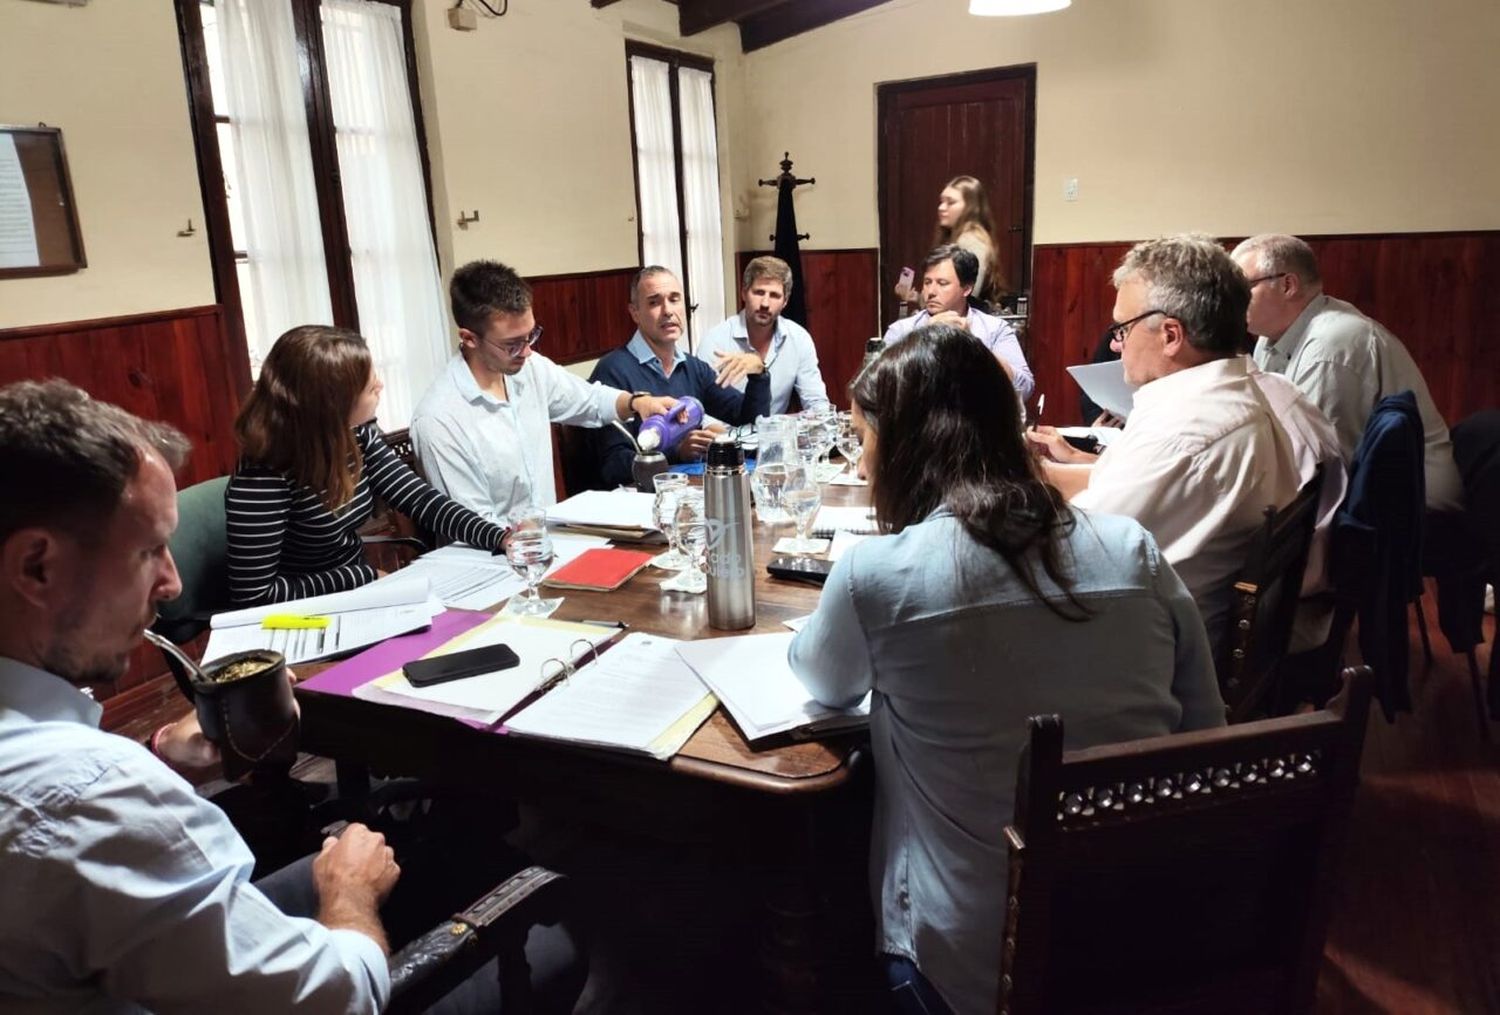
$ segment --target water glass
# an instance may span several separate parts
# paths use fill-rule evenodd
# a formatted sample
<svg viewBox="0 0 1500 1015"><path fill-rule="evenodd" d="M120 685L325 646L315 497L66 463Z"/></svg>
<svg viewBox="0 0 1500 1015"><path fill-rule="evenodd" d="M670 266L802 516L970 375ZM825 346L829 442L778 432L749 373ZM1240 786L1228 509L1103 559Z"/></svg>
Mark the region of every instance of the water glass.
<svg viewBox="0 0 1500 1015"><path fill-rule="evenodd" d="M858 475L858 465L863 453L861 430L854 424L852 412L839 412L837 419L837 444L839 452L849 465L852 475Z"/></svg>
<svg viewBox="0 0 1500 1015"><path fill-rule="evenodd" d="M708 537L703 492L696 489L685 489L679 493L676 502L675 528L679 545L687 560L685 567L675 576L660 583L662 590L701 594L707 589L706 564Z"/></svg>
<svg viewBox="0 0 1500 1015"><path fill-rule="evenodd" d="M792 464L788 469L786 483L782 493L782 504L796 523L797 535L792 545L793 553L811 553L819 546L809 538L809 530L821 504L821 489L817 480L816 459L808 458Z"/></svg>
<svg viewBox="0 0 1500 1015"><path fill-rule="evenodd" d="M512 597L503 612L513 615L543 617L550 615L562 602L562 598L542 599L537 592L538 585L552 564L555 556L553 545L545 524L545 512L528 506L511 514L508 519L510 533L505 544L505 555L512 568L527 584L524 594Z"/></svg>
<svg viewBox="0 0 1500 1015"><path fill-rule="evenodd" d="M676 504L680 492L688 487L689 481L685 474L668 472L653 476L655 495L653 506L653 515L655 523L667 537L669 549L652 560L652 566L665 570L679 571L687 565L687 559L679 547L676 536Z"/></svg>

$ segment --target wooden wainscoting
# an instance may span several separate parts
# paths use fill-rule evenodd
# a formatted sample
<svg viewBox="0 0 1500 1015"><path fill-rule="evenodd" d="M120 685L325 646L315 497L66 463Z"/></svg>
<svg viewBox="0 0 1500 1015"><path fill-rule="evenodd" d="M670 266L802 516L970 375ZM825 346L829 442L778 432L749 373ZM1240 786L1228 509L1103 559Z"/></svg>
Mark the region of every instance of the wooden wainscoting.
<svg viewBox="0 0 1500 1015"><path fill-rule="evenodd" d="M104 400L145 418L166 421L181 429L193 442L193 451L178 480L182 486L230 473L237 457L233 426L242 393L249 387L249 367L242 357L229 356L220 306L214 305L122 317L0 330L0 385L23 379L63 378ZM132 655L128 673L111 685L94 688L101 702L166 671L158 650L142 645Z"/></svg>
<svg viewBox="0 0 1500 1015"><path fill-rule="evenodd" d="M545 336L537 349L556 362L567 364L595 359L629 340L635 329L628 312L630 281L637 268L627 267L600 271L532 277L527 279L533 290L533 309L536 321L545 328Z"/></svg>
<svg viewBox="0 0 1500 1015"><path fill-rule="evenodd" d="M1351 302L1393 331L1407 346L1422 371L1438 407L1451 424L1480 409L1500 404L1500 231L1472 232L1306 236L1319 256L1326 292ZM1115 242L1036 246L1034 251L1029 353L1039 392L1049 393L1047 415L1053 423L1077 423L1079 391L1064 367L1089 361L1101 332L1111 321L1114 292L1109 279L1131 243Z"/></svg>
<svg viewBox="0 0 1500 1015"><path fill-rule="evenodd" d="M182 430L193 442L193 453L178 480L185 485L229 473L237 459L233 425L242 393L249 387L249 366L226 355L227 343L220 306L214 305L113 318L0 330L0 385L23 379L64 378L104 401L114 403L143 418L166 421Z"/></svg>
<svg viewBox="0 0 1500 1015"><path fill-rule="evenodd" d="M861 366L866 340L878 334L877 250L873 248L801 250L801 257L807 301L807 327L815 341L822 373L830 398L841 407L848 408L847 386ZM749 260L773 251L742 251L737 255L736 280L740 278ZM726 293L726 306L738 311L738 295Z"/></svg>

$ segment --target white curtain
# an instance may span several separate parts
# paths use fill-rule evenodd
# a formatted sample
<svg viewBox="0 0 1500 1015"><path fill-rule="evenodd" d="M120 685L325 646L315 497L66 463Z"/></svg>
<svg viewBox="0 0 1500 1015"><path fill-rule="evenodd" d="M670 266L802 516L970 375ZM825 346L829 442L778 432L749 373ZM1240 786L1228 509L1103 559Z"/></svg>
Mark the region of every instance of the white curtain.
<svg viewBox="0 0 1500 1015"><path fill-rule="evenodd" d="M691 332L695 339L725 319L724 267L719 175L712 77L707 71L680 67L678 79L683 155L683 180L688 270L692 302L696 308L692 316Z"/></svg>
<svg viewBox="0 0 1500 1015"><path fill-rule="evenodd" d="M260 0L218 0L219 35L226 88L223 98L235 137L236 162L241 189L248 265L241 275L253 372L275 341L286 329L303 324L331 324L333 320L292 13L289 3Z"/></svg>
<svg viewBox="0 0 1500 1015"><path fill-rule="evenodd" d="M379 417L386 430L408 426L413 406L443 367L451 346L408 83L400 10L395 6L363 0L322 0L322 26L345 212L361 332L370 344L375 365L385 385Z"/></svg>
<svg viewBox="0 0 1500 1015"><path fill-rule="evenodd" d="M634 123L636 138L636 163L639 194L643 265L658 264L683 277L680 223L676 196L675 158L669 76L671 67L665 62L633 55L630 60Z"/></svg>

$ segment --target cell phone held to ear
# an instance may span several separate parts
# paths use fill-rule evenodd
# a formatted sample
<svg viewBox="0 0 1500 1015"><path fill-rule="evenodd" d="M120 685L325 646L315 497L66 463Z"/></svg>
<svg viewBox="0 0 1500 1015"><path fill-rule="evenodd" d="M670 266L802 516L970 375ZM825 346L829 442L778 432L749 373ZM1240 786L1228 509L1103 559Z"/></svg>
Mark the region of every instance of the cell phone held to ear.
<svg viewBox="0 0 1500 1015"><path fill-rule="evenodd" d="M821 586L825 583L833 565L832 561L810 557L782 555L774 557L768 562L767 570L772 577L804 582Z"/></svg>
<svg viewBox="0 0 1500 1015"><path fill-rule="evenodd" d="M425 687L512 668L519 665L520 659L508 645L497 644L414 661L403 665L403 673L414 687Z"/></svg>

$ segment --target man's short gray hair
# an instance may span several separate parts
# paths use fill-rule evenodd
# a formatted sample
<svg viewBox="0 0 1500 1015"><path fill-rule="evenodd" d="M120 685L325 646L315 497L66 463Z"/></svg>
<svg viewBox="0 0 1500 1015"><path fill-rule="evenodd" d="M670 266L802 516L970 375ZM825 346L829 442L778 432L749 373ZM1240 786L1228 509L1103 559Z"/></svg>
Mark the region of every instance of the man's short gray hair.
<svg viewBox="0 0 1500 1015"><path fill-rule="evenodd" d="M60 527L82 539L101 531L117 508L127 485L138 472L143 453L155 452L175 471L185 460L191 445L181 433L167 424L143 420L112 404L93 400L87 393L63 380L23 381L0 388L0 487L6 491L0 502L0 542L21 529L36 526Z"/></svg>
<svg viewBox="0 0 1500 1015"><path fill-rule="evenodd" d="M1247 332L1246 317L1250 296L1246 278L1216 239L1205 234L1193 233L1140 242L1127 253L1112 277L1116 289L1135 278L1146 284L1148 307L1180 321L1190 344L1203 351L1221 357L1238 354L1244 346Z"/></svg>
<svg viewBox="0 0 1500 1015"><path fill-rule="evenodd" d="M662 275L669 275L676 277L674 272L662 265L648 265L636 272L630 283L630 301L632 305L638 303L639 287L644 281Z"/></svg>
<svg viewBox="0 0 1500 1015"><path fill-rule="evenodd" d="M1310 246L1300 238L1285 234L1260 234L1246 239L1236 246L1232 256L1236 259L1251 253L1258 255L1258 271L1263 275L1296 274L1306 287L1321 285L1321 276L1316 255Z"/></svg>

